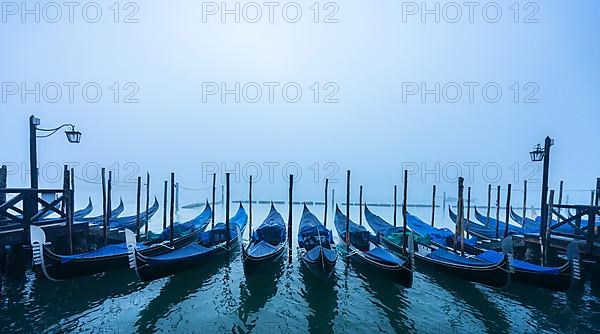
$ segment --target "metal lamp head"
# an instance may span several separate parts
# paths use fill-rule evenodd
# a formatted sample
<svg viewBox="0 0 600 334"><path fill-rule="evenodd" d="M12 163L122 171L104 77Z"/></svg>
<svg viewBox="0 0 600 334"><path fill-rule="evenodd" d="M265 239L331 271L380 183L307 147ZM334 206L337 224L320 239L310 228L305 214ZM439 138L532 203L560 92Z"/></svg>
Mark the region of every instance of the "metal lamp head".
<svg viewBox="0 0 600 334"><path fill-rule="evenodd" d="M73 126L70 131L65 131L65 133L69 142L72 143L80 143L81 135L82 135L81 132L77 131L76 132Z"/></svg>
<svg viewBox="0 0 600 334"><path fill-rule="evenodd" d="M532 161L535 162L543 161L545 153L543 148L542 148L540 144L538 144L534 149L534 150L530 152L530 156Z"/></svg>

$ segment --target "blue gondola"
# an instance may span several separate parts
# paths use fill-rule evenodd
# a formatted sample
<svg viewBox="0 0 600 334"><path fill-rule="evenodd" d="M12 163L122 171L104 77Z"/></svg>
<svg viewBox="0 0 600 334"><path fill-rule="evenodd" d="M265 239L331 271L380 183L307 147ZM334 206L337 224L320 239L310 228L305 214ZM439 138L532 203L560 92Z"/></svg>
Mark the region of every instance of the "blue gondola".
<svg viewBox="0 0 600 334"><path fill-rule="evenodd" d="M251 233L251 240L247 246L242 245L242 260L245 271L251 273L261 266L270 264L281 259L283 253L287 246L286 238L287 234L283 218L277 211L271 202L271 207L267 216L263 222L256 230Z"/></svg>
<svg viewBox="0 0 600 334"><path fill-rule="evenodd" d="M135 235L131 230L126 230L127 247L129 250L130 267L135 270L139 278L144 281L149 281L189 269L218 258L229 253L236 248L238 244L237 240L245 228L247 221L247 215L241 204L238 211L234 217L229 221L229 231L227 231L226 224L221 222L215 225L211 230L200 233L197 241L175 250L165 253L157 255L144 255L143 252L138 251L138 246L135 241ZM229 233L229 244L227 241L227 233Z"/></svg>
<svg viewBox="0 0 600 334"><path fill-rule="evenodd" d="M471 281L480 283L494 287L503 287L509 284L510 280L508 256L499 252L491 251L486 251L476 255L462 255L458 252L454 252L448 245L449 238L448 230L439 230L430 226L417 217L406 212L407 226L414 233L417 246L417 250L415 254L416 259L422 263L440 271ZM472 240L465 240L466 244L472 243Z"/></svg>
<svg viewBox="0 0 600 334"><path fill-rule="evenodd" d="M347 257L356 264L367 269L388 277L406 287L411 287L413 280L413 266L411 252L401 256L395 254L379 242L378 238L367 231L365 227L356 224L348 219L336 205L336 210L334 222L340 239L340 246L344 249L348 249ZM346 244L346 224L349 223L349 231L350 243Z"/></svg>
<svg viewBox="0 0 600 334"><path fill-rule="evenodd" d="M59 255L53 252L50 247L45 245L45 234L41 228L32 226L31 233L31 240L34 256L34 264L39 265L47 278L53 280L61 280L104 272L120 268L126 267L128 262L127 257L127 248L125 243L107 245L96 250L74 255ZM147 242L138 244L138 249L141 254L150 256L164 253L180 248L197 240L198 234L206 228L212 217L212 208L207 204L203 212L193 219L180 225L194 227L190 229L174 229L174 237L172 245L167 238L159 241L155 239Z"/></svg>
<svg viewBox="0 0 600 334"><path fill-rule="evenodd" d="M560 266L543 266L534 264L521 260L510 258L510 264L513 270L511 274L511 278L516 281L531 285L559 291L567 291L580 277L579 268L578 251L569 250L568 255L570 259ZM484 252L484 250L476 246L471 245L465 248L465 252L476 255ZM513 254L512 245L512 240L508 239L503 241L503 250L509 254ZM457 218L456 214L449 208L450 219L455 223ZM577 247L574 243L573 247L570 244L568 248ZM469 227L476 224L468 223ZM511 246L506 247L506 243Z"/></svg>
<svg viewBox="0 0 600 334"><path fill-rule="evenodd" d="M325 280L329 279L334 271L336 262L338 257L333 239L332 231L327 229L318 219L315 215L312 214L305 204L299 227L298 238L298 243L301 250L302 261L312 273L321 279Z"/></svg>

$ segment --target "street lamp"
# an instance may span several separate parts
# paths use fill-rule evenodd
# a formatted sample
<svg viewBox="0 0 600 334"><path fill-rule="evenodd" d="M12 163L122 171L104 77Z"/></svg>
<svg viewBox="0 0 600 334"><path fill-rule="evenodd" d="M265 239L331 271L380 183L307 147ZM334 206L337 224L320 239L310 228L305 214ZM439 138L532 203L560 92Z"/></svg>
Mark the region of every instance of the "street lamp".
<svg viewBox="0 0 600 334"><path fill-rule="evenodd" d="M540 234L541 240L545 241L545 235L547 226L548 215L547 204L548 182L549 170L550 148L554 143L554 140L549 137L546 137L543 149L539 144L530 153L531 160L534 162L538 162L543 160L543 176L542 183L541 206L541 219ZM543 245L544 247L547 245Z"/></svg>
<svg viewBox="0 0 600 334"><path fill-rule="evenodd" d="M72 124L64 124L58 127L51 129L47 129L37 128L40 124L40 120L32 115L30 118L30 154L31 176L31 189L38 189L38 180L37 157L37 138L44 138L52 136L61 129L67 127L70 129L65 132L67 138L70 143L79 143L81 139L81 132L75 130L75 126ZM44 133L39 135L38 132Z"/></svg>

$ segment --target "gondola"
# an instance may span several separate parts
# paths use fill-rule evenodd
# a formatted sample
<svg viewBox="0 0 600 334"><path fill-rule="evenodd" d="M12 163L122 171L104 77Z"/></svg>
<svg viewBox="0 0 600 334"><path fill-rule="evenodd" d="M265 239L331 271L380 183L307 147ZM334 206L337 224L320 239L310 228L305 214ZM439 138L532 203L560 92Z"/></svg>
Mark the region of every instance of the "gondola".
<svg viewBox="0 0 600 334"><path fill-rule="evenodd" d="M127 229L125 232L129 254L129 263L131 268L135 270L139 278L143 281L150 281L171 275L177 272L184 271L220 257L232 251L237 245L238 236L242 233L245 228L247 221L247 215L241 203L237 213L229 222L229 232L225 223L218 223L211 230L205 231L200 233L197 241L172 251L156 255L145 255L138 250L139 246L136 242L136 238L135 233ZM229 233L229 244L227 244L227 233Z"/></svg>
<svg viewBox="0 0 600 334"><path fill-rule="evenodd" d="M242 248L242 260L245 272L250 273L265 265L269 265L279 260L287 247L286 237L287 233L283 218L277 211L272 202L269 213L263 222L256 230L251 233L251 239L248 245L244 247L240 237L240 241Z"/></svg>
<svg viewBox="0 0 600 334"><path fill-rule="evenodd" d="M483 225L477 222L474 222L470 220L467 222L465 218L465 230L471 235L475 236L478 240L497 241L501 240L498 236L497 238L495 227ZM448 206L449 214L450 218L454 223L456 220L456 214L452 211L450 206ZM503 230L499 230L498 235L503 234ZM513 235L513 232L509 231L509 235Z"/></svg>
<svg viewBox="0 0 600 334"><path fill-rule="evenodd" d="M509 237L502 241L502 247L504 252L510 255L511 275L512 280L531 285L558 291L567 291L580 277L577 244L568 245L567 254L569 260L560 266L543 266L534 264L521 260L512 258L513 250L512 238ZM471 247L465 247L465 252L476 255L483 253L484 250L476 246L469 245ZM456 224L457 215L449 208L450 219ZM571 249L575 246L575 250Z"/></svg>
<svg viewBox="0 0 600 334"><path fill-rule="evenodd" d="M522 225L527 227L528 229L540 231L541 225L541 218L539 215L535 220L527 217L524 218L517 214L511 207L510 214L512 219ZM574 228L569 225L562 225L554 229L555 230L564 233L575 233ZM587 227L587 221L581 220L581 228ZM559 223L553 219L552 224L553 226Z"/></svg>
<svg viewBox="0 0 600 334"><path fill-rule="evenodd" d="M312 214L304 203L303 212L299 226L298 239L302 261L311 272L319 278L323 280L329 279L334 271L338 256L333 239L332 231L327 229L318 219L315 215Z"/></svg>
<svg viewBox="0 0 600 334"><path fill-rule="evenodd" d="M82 217L74 220L87 222L91 225L101 225L103 222L103 215L98 215L100 216L90 217ZM118 217L124 210L124 204L122 200L121 198L119 204L115 209L111 210L111 212L110 219L114 219Z"/></svg>
<svg viewBox="0 0 600 334"><path fill-rule="evenodd" d="M504 234L506 223L502 221L498 221L494 218L485 216L480 213L475 206L475 216L478 221L483 225L490 228L494 231L493 238L503 238ZM508 223L508 235L523 235L528 233L532 233L539 232L539 230L536 231L534 228L528 227L519 227ZM486 221L489 221L488 225L486 225ZM496 232L496 226L498 226L497 233Z"/></svg>
<svg viewBox="0 0 600 334"><path fill-rule="evenodd" d="M347 257L357 265L387 277L396 282L406 287L411 287L413 280L413 270L412 256L409 255L403 258L395 254L380 243L377 237L372 235L364 226L358 225L347 218L336 205L336 210L334 223L340 239L339 246L344 249L348 249ZM350 245L346 243L346 224L349 224Z"/></svg>
<svg viewBox="0 0 600 334"><path fill-rule="evenodd" d="M92 198L88 198L88 205L83 209L78 210L73 213L73 216L75 220L78 220L83 218L89 214L93 211L93 205L91 199Z"/></svg>
<svg viewBox="0 0 600 334"><path fill-rule="evenodd" d="M61 280L99 273L121 268L126 268L128 264L128 253L126 243L107 245L96 250L74 255L61 255L54 253L46 243L45 233L40 227L31 226L31 242L33 253L34 264L39 265L44 276L51 280ZM141 254L151 256L162 254L187 245L197 240L199 233L203 231L209 223L213 213L208 203L203 212L193 219L185 223L194 227L189 233L180 235L175 234L176 230L174 228L174 237L172 245L167 239L161 242L152 240L147 243L138 243L138 249Z"/></svg>
<svg viewBox="0 0 600 334"><path fill-rule="evenodd" d="M476 255L462 255L441 242L448 239L438 239L436 235L431 234L432 227L421 220L417 217L408 213L406 214L407 224L410 229L416 236L417 249L415 256L417 260L438 270L470 281L476 282L493 287L504 287L508 285L510 281L510 274L509 259L507 255L494 251L488 250Z"/></svg>
<svg viewBox="0 0 600 334"><path fill-rule="evenodd" d="M137 222L137 215L130 215L132 216L121 217L112 219L108 222L111 229L135 229ZM150 220L152 216L156 213L159 207L159 202L155 196L155 200L152 206L146 211L140 213L140 228L144 226L146 222Z"/></svg>

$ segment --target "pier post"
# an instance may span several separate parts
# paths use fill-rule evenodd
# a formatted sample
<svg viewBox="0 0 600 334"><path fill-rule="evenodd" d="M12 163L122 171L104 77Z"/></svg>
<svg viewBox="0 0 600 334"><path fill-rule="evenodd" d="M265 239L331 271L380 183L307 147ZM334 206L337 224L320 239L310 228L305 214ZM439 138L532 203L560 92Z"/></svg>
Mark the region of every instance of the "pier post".
<svg viewBox="0 0 600 334"><path fill-rule="evenodd" d="M495 228L496 238L500 237L499 236L499 221L500 215L499 217L500 211L500 203L501 187L499 184L497 188L496 208L496 223Z"/></svg>
<svg viewBox="0 0 600 334"><path fill-rule="evenodd" d="M591 190L590 195L591 195L590 204L592 206L593 206L595 201L594 198L595 191L593 190Z"/></svg>
<svg viewBox="0 0 600 334"><path fill-rule="evenodd" d="M293 175L290 174L289 179L289 196L288 219L288 232L287 236L288 252L288 263L292 263L292 222L293 216L292 218L293 200Z"/></svg>
<svg viewBox="0 0 600 334"><path fill-rule="evenodd" d="M548 211L546 217L548 218L543 222L545 233L543 237L544 243L542 258L542 265L546 265L548 262L547 256L551 238L551 226L552 218L553 214L552 213L554 202L554 190L550 190L549 199L547 206Z"/></svg>
<svg viewBox="0 0 600 334"><path fill-rule="evenodd" d="M216 184L216 173L213 173L212 184L212 200L211 204L212 206L211 208L212 212L211 223L211 228L214 228L215 220L215 204ZM252 176L249 177L251 177L250 181L250 185L251 187L252 180ZM251 231L251 227L250 225L250 229Z"/></svg>
<svg viewBox="0 0 600 334"><path fill-rule="evenodd" d="M466 229L466 238L469 239L470 239L469 229L470 219L470 215L471 197L471 187L468 187L467 194L467 210Z"/></svg>
<svg viewBox="0 0 600 334"><path fill-rule="evenodd" d="M137 177L137 186L136 207L136 241L140 241L140 235L139 237L140 231L140 220L141 200L141 177Z"/></svg>
<svg viewBox="0 0 600 334"><path fill-rule="evenodd" d="M107 220L108 217L107 212L107 199L106 178L106 169L102 167L101 172L102 191L103 199L102 197L103 213L102 217L103 223L103 235L104 245L108 244L107 243L107 235L108 237L107 230L108 223Z"/></svg>
<svg viewBox="0 0 600 334"><path fill-rule="evenodd" d="M168 181L164 181L164 185L163 202L163 230L165 230L167 226L167 219L168 193ZM213 207L213 216L214 214L214 205Z"/></svg>
<svg viewBox="0 0 600 334"><path fill-rule="evenodd" d="M71 213L74 213L75 211L75 173L74 168L71 168L70 171L71 191Z"/></svg>
<svg viewBox="0 0 600 334"><path fill-rule="evenodd" d="M105 244L106 246L109 242L109 238L110 222L112 210L111 211L112 203L112 171L109 170L108 174L107 187L107 208L106 215Z"/></svg>
<svg viewBox="0 0 600 334"><path fill-rule="evenodd" d="M402 212L403 218L403 238L402 242L403 248L403 253L406 254L408 240L407 237L407 194L408 170L404 170L404 175L403 196L403 208Z"/></svg>
<svg viewBox="0 0 600 334"><path fill-rule="evenodd" d="M229 249L230 243L230 223L229 219L230 205L230 173L226 173L226 194L225 219L226 241L226 245L227 249Z"/></svg>
<svg viewBox="0 0 600 334"><path fill-rule="evenodd" d="M327 204L328 198L328 179L326 179L325 182L325 189L324 208L324 225L326 228L327 224L327 210L328 202Z"/></svg>
<svg viewBox="0 0 600 334"><path fill-rule="evenodd" d="M70 172L67 166L65 164L64 169L64 185L63 189L65 209L66 219L66 234L69 247L69 254L73 255L73 250L72 227L72 215L71 208L72 194L70 188Z"/></svg>
<svg viewBox="0 0 600 334"><path fill-rule="evenodd" d="M562 209L560 206L562 205L563 193L563 187L564 181L562 180L561 179L559 187L559 191L558 206L559 204L558 213L560 214L562 210ZM559 220L560 222L560 217L558 217Z"/></svg>
<svg viewBox="0 0 600 334"><path fill-rule="evenodd" d="M443 192L443 203L442 207L444 208L445 211L446 203L446 192Z"/></svg>
<svg viewBox="0 0 600 334"><path fill-rule="evenodd" d="M522 219L521 225L524 229L525 225L526 218L527 204L527 180L524 180L523 197Z"/></svg>
<svg viewBox="0 0 600 334"><path fill-rule="evenodd" d="M458 181L458 197L457 210L458 216L457 226L460 237L460 245L461 255L464 255L464 226L463 228L464 220L464 178L459 176ZM455 251L457 246L456 242L455 243ZM456 233L455 235L455 240L456 240Z"/></svg>
<svg viewBox="0 0 600 334"><path fill-rule="evenodd" d="M174 223L175 201L175 173L171 171L170 197L170 214L169 225L170 231L169 235L170 239L170 245L174 244L173 243L174 235Z"/></svg>
<svg viewBox="0 0 600 334"><path fill-rule="evenodd" d="M363 187L364 186L360 185L359 190L359 225L362 225L362 214L363 216L362 207L362 201Z"/></svg>
<svg viewBox="0 0 600 334"><path fill-rule="evenodd" d="M488 184L488 195L487 200L488 198L487 206L486 221L485 225L488 226L489 226L489 221L491 210L491 197L492 185L490 184Z"/></svg>
<svg viewBox="0 0 600 334"><path fill-rule="evenodd" d="M176 203L175 202L176 208L177 213L179 209L179 193L180 195L179 188L180 190L179 182L177 182L176 185L176 195L175 199Z"/></svg>
<svg viewBox="0 0 600 334"><path fill-rule="evenodd" d="M346 195L346 234L345 232L346 251L349 252L350 242L349 222L350 220L350 170L347 170L347 174Z"/></svg>
<svg viewBox="0 0 600 334"><path fill-rule="evenodd" d="M252 233L252 187L253 177L254 176L250 175L249 186L249 240L250 240Z"/></svg>
<svg viewBox="0 0 600 334"><path fill-rule="evenodd" d="M431 222L431 226L434 227L435 215L435 201L436 189L436 185L433 185L432 198L432 207ZM445 208L442 208L442 212L444 212Z"/></svg>
<svg viewBox="0 0 600 334"><path fill-rule="evenodd" d="M335 205L335 189L332 189L332 197L331 201L332 215L332 219L336 218L335 217L335 209L334 211Z"/></svg>
<svg viewBox="0 0 600 334"><path fill-rule="evenodd" d="M149 217L148 212L149 208L150 192L150 176L149 172L147 172L146 185L146 205L145 210L146 213L144 218L145 226L144 230L146 238L147 241L148 239L148 231Z"/></svg>
<svg viewBox="0 0 600 334"><path fill-rule="evenodd" d="M394 185L394 189L393 206L393 222L395 228L397 225L397 187L398 186Z"/></svg>
<svg viewBox="0 0 600 334"><path fill-rule="evenodd" d="M505 239L508 235L510 218L511 193L511 189L512 185L510 183L508 184L507 195L505 213L505 220L504 237Z"/></svg>
<svg viewBox="0 0 600 334"><path fill-rule="evenodd" d="M2 165L0 169L0 189L4 189L7 188L7 167L6 165ZM6 202L6 193L0 193L0 205Z"/></svg>

